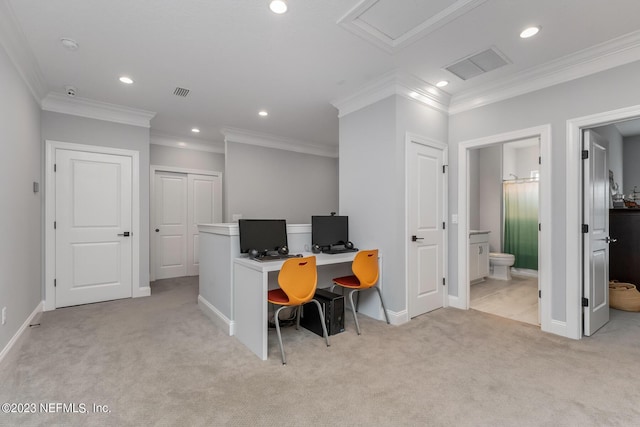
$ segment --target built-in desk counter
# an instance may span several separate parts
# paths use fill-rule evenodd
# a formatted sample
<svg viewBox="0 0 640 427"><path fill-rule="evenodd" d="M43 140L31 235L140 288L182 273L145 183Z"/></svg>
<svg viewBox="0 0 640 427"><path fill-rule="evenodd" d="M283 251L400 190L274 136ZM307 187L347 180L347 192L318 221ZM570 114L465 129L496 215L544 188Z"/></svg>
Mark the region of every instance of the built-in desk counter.
<svg viewBox="0 0 640 427"><path fill-rule="evenodd" d="M239 227L237 223L220 223L216 224L202 224L198 226L199 234L199 258L200 268L198 306L212 321L218 325L230 335L235 335L233 283L233 264L235 259L241 257L239 239ZM291 253L301 253L309 250L311 243L311 224L287 224L287 233L288 245Z"/></svg>

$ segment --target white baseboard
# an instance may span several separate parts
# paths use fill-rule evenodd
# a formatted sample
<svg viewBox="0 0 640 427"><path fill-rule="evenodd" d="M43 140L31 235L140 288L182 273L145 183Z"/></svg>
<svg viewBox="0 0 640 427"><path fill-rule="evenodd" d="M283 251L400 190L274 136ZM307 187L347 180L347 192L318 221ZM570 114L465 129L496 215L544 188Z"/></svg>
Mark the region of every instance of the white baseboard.
<svg viewBox="0 0 640 427"><path fill-rule="evenodd" d="M469 309L463 304L461 299L457 296L448 295L448 306L451 307L464 310L465 310Z"/></svg>
<svg viewBox="0 0 640 427"><path fill-rule="evenodd" d="M511 271L512 275L516 275L530 277L538 277L538 272L539 271L530 269L514 268L512 266Z"/></svg>
<svg viewBox="0 0 640 427"><path fill-rule="evenodd" d="M142 297L147 297L151 295L151 289L150 285L145 287L139 287L136 291L134 288L134 292L132 296L133 298Z"/></svg>
<svg viewBox="0 0 640 427"><path fill-rule="evenodd" d="M219 327L228 333L228 335L233 336L235 333L235 322L229 319L225 316L216 308L210 303L200 295L198 297L198 305L202 312L209 318Z"/></svg>
<svg viewBox="0 0 640 427"><path fill-rule="evenodd" d="M387 311L387 312L389 319L391 325L400 325L409 322L410 318L409 320L408 310L404 310L399 312L395 312L388 310Z"/></svg>
<svg viewBox="0 0 640 427"><path fill-rule="evenodd" d="M24 332L29 326L31 322L37 315L43 311L44 301L41 301L36 307L29 317L25 321L0 353L0 364L3 360Z"/></svg>

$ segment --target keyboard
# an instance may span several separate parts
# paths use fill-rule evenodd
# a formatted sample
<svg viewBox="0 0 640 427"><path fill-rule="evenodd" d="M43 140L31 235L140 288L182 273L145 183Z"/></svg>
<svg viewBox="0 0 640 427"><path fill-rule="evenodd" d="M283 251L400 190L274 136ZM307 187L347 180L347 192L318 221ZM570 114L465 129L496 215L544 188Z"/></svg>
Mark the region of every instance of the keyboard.
<svg viewBox="0 0 640 427"><path fill-rule="evenodd" d="M332 249L324 251L323 253L330 254L339 254L352 252L356 252L359 250L356 248L347 249L349 248L343 248L345 249Z"/></svg>
<svg viewBox="0 0 640 427"><path fill-rule="evenodd" d="M295 258L303 256L299 254L291 254L287 255L266 255L250 259L260 262L279 260L291 258Z"/></svg>

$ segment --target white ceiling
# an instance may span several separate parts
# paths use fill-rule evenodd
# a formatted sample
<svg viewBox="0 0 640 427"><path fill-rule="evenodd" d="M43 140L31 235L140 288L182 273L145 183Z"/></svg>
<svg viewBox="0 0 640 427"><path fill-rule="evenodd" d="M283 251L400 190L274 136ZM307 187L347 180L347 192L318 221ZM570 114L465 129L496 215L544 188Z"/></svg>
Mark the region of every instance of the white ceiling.
<svg viewBox="0 0 640 427"><path fill-rule="evenodd" d="M508 82L513 85L534 71L575 64L561 58L586 58L585 49L605 53L601 44L614 39L630 40L625 46L637 47L640 39L640 0L289 0L289 11L281 16L269 12L266 0L1 0L9 6L20 29L44 79L46 91L63 93L66 85L77 87L77 97L156 112L151 131L169 139L187 138L207 144L223 141L222 128L238 129L319 146L338 146L338 110L332 105L395 71L410 75L427 90L442 79L452 82L444 89L451 98L451 105L476 102L488 90L495 90ZM493 46L509 60L507 65L463 82L443 68ZM519 38L520 30L532 24L543 26L538 36L525 40ZM65 50L60 43L61 36L75 39L81 47L75 52ZM191 90L186 99L172 95L176 86ZM136 83L128 87L117 80L122 74L132 77ZM268 110L269 117L258 117L260 109ZM192 126L202 129L197 136L190 132Z"/></svg>

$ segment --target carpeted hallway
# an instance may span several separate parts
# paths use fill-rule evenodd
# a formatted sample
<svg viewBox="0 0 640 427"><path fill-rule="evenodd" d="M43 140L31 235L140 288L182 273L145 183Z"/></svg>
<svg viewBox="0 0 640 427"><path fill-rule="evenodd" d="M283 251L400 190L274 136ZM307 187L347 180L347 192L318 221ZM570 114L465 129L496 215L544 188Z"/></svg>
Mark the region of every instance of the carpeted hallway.
<svg viewBox="0 0 640 427"><path fill-rule="evenodd" d="M353 425L511 426L534 425L563 426L628 426L640 424L640 374L637 368L640 357L640 314L612 310L612 321L591 338L575 341L543 333L536 327L471 310L441 309L395 327L361 316L362 336L356 336L352 318L347 314L347 331L332 337L329 349L320 337L304 329L286 328L283 336L289 364L281 366L275 332L269 335L269 361L262 362L233 338L221 332L197 309L198 277L165 280L152 283L152 296L74 307L43 313L41 326L29 330L0 366L0 402L85 404L86 413L0 414L0 425L156 426ZM93 413L93 405L108 405L108 413Z"/></svg>

